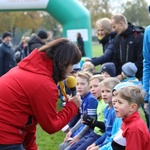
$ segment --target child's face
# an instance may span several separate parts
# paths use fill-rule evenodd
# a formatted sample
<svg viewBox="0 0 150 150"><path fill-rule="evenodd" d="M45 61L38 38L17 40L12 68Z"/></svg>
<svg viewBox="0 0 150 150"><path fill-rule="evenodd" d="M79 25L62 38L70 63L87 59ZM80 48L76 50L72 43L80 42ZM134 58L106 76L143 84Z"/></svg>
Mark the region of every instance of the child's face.
<svg viewBox="0 0 150 150"><path fill-rule="evenodd" d="M112 104L112 89L103 85L102 87L101 85L101 96L105 103L110 104Z"/></svg>
<svg viewBox="0 0 150 150"><path fill-rule="evenodd" d="M84 96L89 92L89 87L87 79L79 77L76 77L77 82L77 86L75 87L77 87L77 91L80 95L81 96L85 97Z"/></svg>
<svg viewBox="0 0 150 150"><path fill-rule="evenodd" d="M112 76L109 75L111 74L109 74L105 71L104 71L100 73L102 74L102 75L107 78Z"/></svg>
<svg viewBox="0 0 150 150"><path fill-rule="evenodd" d="M122 99L118 93L115 97L116 102L112 105L114 105L114 108L116 112L116 116L120 118L124 118L128 116L132 113L132 104L129 104L127 100Z"/></svg>
<svg viewBox="0 0 150 150"><path fill-rule="evenodd" d="M99 84L99 80L95 78L96 79L91 80L89 84L91 94L96 98L100 98L101 96L101 90Z"/></svg>

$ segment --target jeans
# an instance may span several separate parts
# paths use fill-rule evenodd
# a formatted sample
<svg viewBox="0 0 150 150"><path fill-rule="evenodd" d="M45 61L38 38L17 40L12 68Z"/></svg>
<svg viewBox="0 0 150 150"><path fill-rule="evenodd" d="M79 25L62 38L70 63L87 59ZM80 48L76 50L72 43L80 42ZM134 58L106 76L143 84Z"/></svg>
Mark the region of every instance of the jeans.
<svg viewBox="0 0 150 150"><path fill-rule="evenodd" d="M24 150L24 149L22 144L15 144L11 145L0 145L0 150Z"/></svg>

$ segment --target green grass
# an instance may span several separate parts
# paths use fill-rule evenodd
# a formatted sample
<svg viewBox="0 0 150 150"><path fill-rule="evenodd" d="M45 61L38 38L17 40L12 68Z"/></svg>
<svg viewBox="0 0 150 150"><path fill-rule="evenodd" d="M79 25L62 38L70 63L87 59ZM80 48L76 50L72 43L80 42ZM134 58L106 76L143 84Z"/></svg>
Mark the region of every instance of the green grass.
<svg viewBox="0 0 150 150"><path fill-rule="evenodd" d="M44 131L43 131L39 125L37 125L37 135L36 133L37 138L36 142L38 146L38 150L58 150L58 147L61 142L63 142L63 138L64 140L65 134L61 131L60 131L54 134L50 135L48 134ZM93 44L93 57L96 57L101 55L102 53L102 49L100 45L99 44L95 44L94 46ZM58 108L56 109L60 110L62 107L61 108L61 103L62 102L58 101L58 106L57 104ZM96 69L98 71L100 70L100 66L97 66ZM50 124L49 127L51 127Z"/></svg>

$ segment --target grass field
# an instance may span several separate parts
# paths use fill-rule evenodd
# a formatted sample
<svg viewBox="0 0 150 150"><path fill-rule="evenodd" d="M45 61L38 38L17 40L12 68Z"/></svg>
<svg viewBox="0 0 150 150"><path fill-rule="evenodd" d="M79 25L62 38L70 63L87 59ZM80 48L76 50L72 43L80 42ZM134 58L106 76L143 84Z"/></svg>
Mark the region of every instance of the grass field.
<svg viewBox="0 0 150 150"><path fill-rule="evenodd" d="M50 135L43 131L39 125L37 127L37 141L36 141L38 146L38 150L58 150L58 147L61 142L63 142L63 140L65 136L65 134L61 131L58 132L54 134ZM102 52L101 47L100 45L93 45L93 57L99 56ZM61 108L61 103L59 100L58 102L58 108L56 109L60 110L62 107ZM98 67L100 66L96 67L97 72L98 71L100 67Z"/></svg>

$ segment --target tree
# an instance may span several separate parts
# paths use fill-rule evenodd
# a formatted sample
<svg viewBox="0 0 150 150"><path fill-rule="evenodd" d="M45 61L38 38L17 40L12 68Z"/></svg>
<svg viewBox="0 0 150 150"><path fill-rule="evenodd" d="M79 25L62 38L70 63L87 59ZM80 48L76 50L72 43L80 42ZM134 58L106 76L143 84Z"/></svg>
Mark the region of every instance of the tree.
<svg viewBox="0 0 150 150"><path fill-rule="evenodd" d="M150 21L150 18L148 12L148 5L146 1L144 0L135 0L133 1L127 1L124 5L124 10L123 14L127 17L128 21L131 22L136 25L145 26L149 25Z"/></svg>

